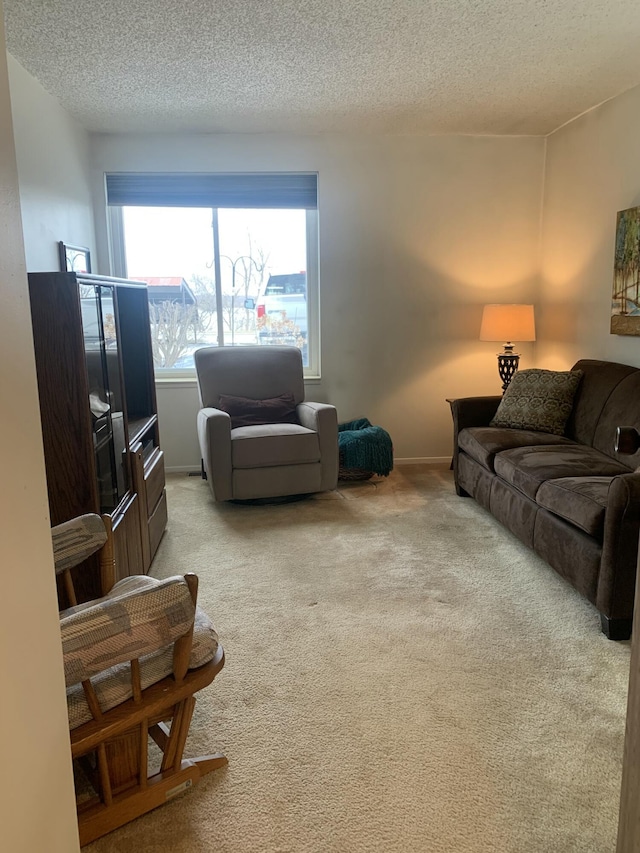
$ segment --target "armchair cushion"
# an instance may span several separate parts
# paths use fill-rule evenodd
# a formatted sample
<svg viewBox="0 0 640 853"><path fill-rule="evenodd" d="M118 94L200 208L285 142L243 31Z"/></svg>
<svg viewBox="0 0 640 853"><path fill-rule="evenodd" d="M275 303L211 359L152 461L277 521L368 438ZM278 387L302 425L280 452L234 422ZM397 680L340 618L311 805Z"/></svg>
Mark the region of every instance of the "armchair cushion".
<svg viewBox="0 0 640 853"><path fill-rule="evenodd" d="M296 404L293 394L288 391L277 396L265 399L254 399L246 397L223 394L219 397L218 408L231 416L231 428L274 423L286 423L295 424L299 423L296 410Z"/></svg>
<svg viewBox="0 0 640 853"><path fill-rule="evenodd" d="M118 663L114 663L115 658L107 657L91 680L103 713L131 698L133 693L131 683L129 658L120 654ZM175 589L181 585L176 583L177 578L168 579L171 583L166 587L167 582L144 576L132 576L116 583L109 596L71 608L61 614L61 620L88 614L92 619L94 606L113 596L129 599L141 595L143 600L147 599L148 593L161 587L161 596L165 598L167 589ZM204 665L214 658L218 648L218 635L208 616L198 608L191 607L191 616L187 624L175 630L171 629L170 633L185 634L193 621L194 627L192 646L189 662L189 669L195 669ZM166 644L158 638L147 644L148 653L140 655L141 686L143 690L171 674L173 670L173 640ZM81 684L67 684L67 702L70 730L75 728L92 719L92 715L87 704ZM122 637L123 645L127 646L131 637ZM67 670L65 653L65 676Z"/></svg>
<svg viewBox="0 0 640 853"><path fill-rule="evenodd" d="M231 431L231 442L232 464L234 469L262 468L286 465L294 465L320 462L320 447L317 433L296 424L263 424L261 425L241 427Z"/></svg>

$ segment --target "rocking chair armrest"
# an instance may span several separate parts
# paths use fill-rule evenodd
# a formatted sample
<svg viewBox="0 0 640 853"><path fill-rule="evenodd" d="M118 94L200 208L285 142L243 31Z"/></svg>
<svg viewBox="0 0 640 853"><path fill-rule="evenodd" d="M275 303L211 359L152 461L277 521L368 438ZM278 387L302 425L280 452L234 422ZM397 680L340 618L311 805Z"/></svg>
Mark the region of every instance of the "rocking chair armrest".
<svg viewBox="0 0 640 853"><path fill-rule="evenodd" d="M195 605L185 577L175 576L145 588L127 591L119 595L117 584L111 594L61 618L60 622L66 683L67 687L89 679L100 672L125 661L131 661L171 645L192 631L195 615Z"/></svg>
<svg viewBox="0 0 640 853"><path fill-rule="evenodd" d="M62 523L52 528L51 532L56 575L59 574L77 565L102 548L107 541L108 536L102 518L96 514L86 514Z"/></svg>

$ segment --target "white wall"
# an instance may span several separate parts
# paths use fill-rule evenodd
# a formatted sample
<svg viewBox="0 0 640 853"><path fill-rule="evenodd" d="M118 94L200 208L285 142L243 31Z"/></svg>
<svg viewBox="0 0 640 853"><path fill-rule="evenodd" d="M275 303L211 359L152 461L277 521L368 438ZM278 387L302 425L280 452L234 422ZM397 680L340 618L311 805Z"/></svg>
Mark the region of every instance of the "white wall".
<svg viewBox="0 0 640 853"><path fill-rule="evenodd" d="M0 835L3 849L15 853L73 853L78 847L66 706L46 488L24 254L6 64L3 52L0 58L0 399L3 411L0 420L0 469L3 473L0 506L0 564L2 568L2 617L0 621L0 670L2 674L2 701L0 705L0 731L2 735L2 766L0 770ZM4 43L2 4L0 0L0 43Z"/></svg>
<svg viewBox="0 0 640 853"><path fill-rule="evenodd" d="M545 186L540 297L543 309L539 325L540 335L537 351L538 365L555 369L568 367L581 357L600 358L640 366L640 340L636 337L610 335L609 331L612 293L616 211L640 205L640 87L636 87L568 124L548 138Z"/></svg>
<svg viewBox="0 0 640 853"><path fill-rule="evenodd" d="M390 430L397 458L446 458L451 452L451 421L445 397L499 392L495 344L478 342L482 304L488 302L536 300L541 190L545 142L540 138L387 136L375 137L244 135L158 136L103 135L92 138L98 250L104 269L107 257L103 174L107 171L222 171L317 170L319 174L322 381L307 388L307 397L336 404L340 420L364 416ZM199 467L195 428L196 393L194 387L162 388L158 391L161 429L168 467ZM532 364L532 345L522 345L523 364Z"/></svg>
<svg viewBox="0 0 640 853"><path fill-rule="evenodd" d="M94 249L95 237L89 175L89 136L19 63L9 55L8 63L25 248L28 271L54 271L59 269L58 241ZM92 272L98 271L94 264Z"/></svg>

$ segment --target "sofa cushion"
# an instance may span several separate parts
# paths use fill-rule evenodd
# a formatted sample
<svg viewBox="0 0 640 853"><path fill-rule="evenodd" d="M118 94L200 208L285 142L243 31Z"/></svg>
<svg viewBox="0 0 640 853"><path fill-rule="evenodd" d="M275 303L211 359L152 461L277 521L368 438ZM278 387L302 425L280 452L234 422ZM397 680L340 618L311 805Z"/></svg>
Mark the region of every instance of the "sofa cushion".
<svg viewBox="0 0 640 853"><path fill-rule="evenodd" d="M494 467L496 474L532 500L536 500L537 493L542 483L548 480L569 477L594 476L612 476L629 473L628 468L596 450L582 445L568 444L527 447L505 450L495 456Z"/></svg>
<svg viewBox="0 0 640 853"><path fill-rule="evenodd" d="M582 376L582 371L555 371L539 369L529 369L516 372L507 389L490 426L538 431L560 435L564 434L566 424L572 410L573 400Z"/></svg>
<svg viewBox="0 0 640 853"><path fill-rule="evenodd" d="M240 427L231 430L232 468L259 468L310 463L318 463L320 458L318 433L299 425L289 424L265 424L261 425Z"/></svg>
<svg viewBox="0 0 640 853"><path fill-rule="evenodd" d="M566 477L545 481L538 490L536 500L538 505L574 524L585 532L602 541L605 513L612 476L587 476L585 477Z"/></svg>
<svg viewBox="0 0 640 853"><path fill-rule="evenodd" d="M570 439L553 434L533 431L493 427L471 427L462 430L458 436L458 447L489 470L493 472L493 464L496 453L513 448L540 445L571 444L573 443Z"/></svg>

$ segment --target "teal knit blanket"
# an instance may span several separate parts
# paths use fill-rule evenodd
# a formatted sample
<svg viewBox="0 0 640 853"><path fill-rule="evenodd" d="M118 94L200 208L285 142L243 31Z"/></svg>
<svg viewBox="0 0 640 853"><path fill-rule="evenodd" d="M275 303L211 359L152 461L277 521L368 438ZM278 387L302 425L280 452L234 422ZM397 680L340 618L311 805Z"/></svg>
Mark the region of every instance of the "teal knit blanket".
<svg viewBox="0 0 640 853"><path fill-rule="evenodd" d="M393 449L390 435L381 427L371 425L368 419L363 418L338 425L338 435L340 459L341 466L345 468L354 468L373 472L382 476L387 476L393 468Z"/></svg>

